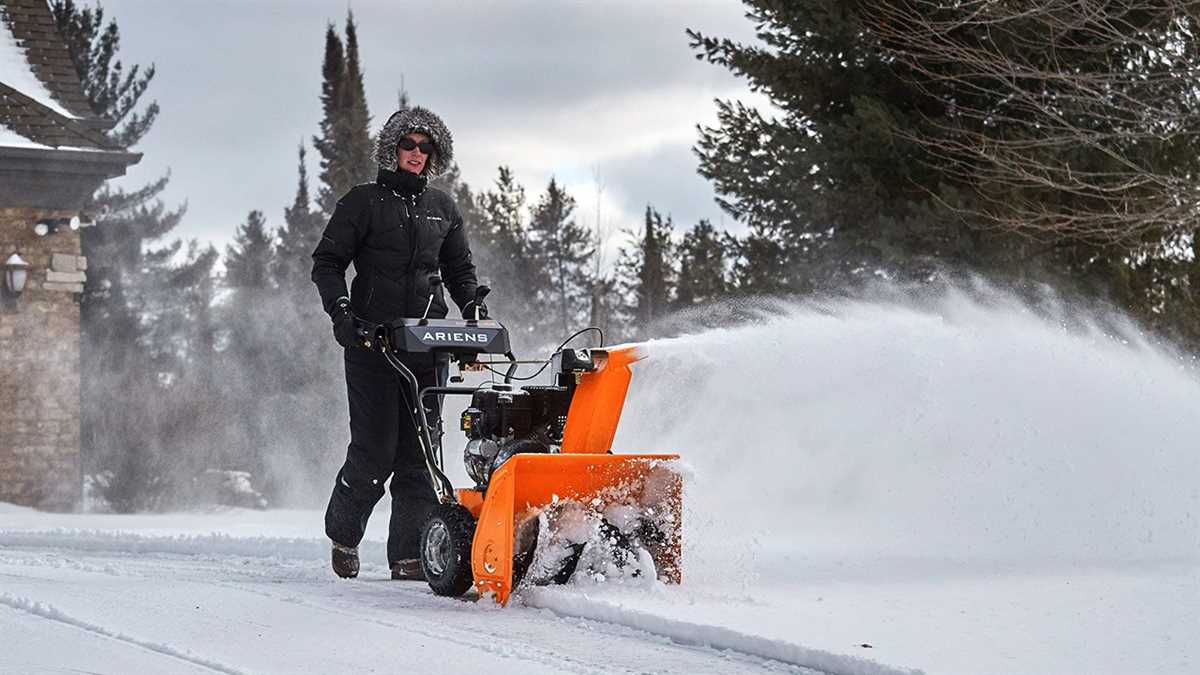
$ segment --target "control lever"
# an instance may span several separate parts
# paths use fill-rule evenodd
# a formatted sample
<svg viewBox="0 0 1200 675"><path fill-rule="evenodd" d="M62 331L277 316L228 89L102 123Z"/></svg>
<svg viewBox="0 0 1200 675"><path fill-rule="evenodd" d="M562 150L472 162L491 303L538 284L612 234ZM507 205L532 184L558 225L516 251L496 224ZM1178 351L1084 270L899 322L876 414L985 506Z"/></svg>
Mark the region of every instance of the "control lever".
<svg viewBox="0 0 1200 675"><path fill-rule="evenodd" d="M377 330L374 330L362 321L355 319L355 332L362 346L367 350L371 350L374 344Z"/></svg>
<svg viewBox="0 0 1200 675"><path fill-rule="evenodd" d="M486 319L486 315L481 315L482 302L491 291L490 287L485 285L479 285L476 289L474 298L472 304L474 311L474 317L469 319L469 321L478 322L479 320Z"/></svg>
<svg viewBox="0 0 1200 675"><path fill-rule="evenodd" d="M450 376L450 381L454 383L462 383L464 380L464 372L478 372L483 370L483 365L478 362L473 354L460 355L456 358L457 374Z"/></svg>
<svg viewBox="0 0 1200 675"><path fill-rule="evenodd" d="M424 325L428 323L428 313L432 305L432 302L442 282L441 276L435 274L428 277L428 281L430 288L430 294L428 298L426 307L420 321L420 325Z"/></svg>

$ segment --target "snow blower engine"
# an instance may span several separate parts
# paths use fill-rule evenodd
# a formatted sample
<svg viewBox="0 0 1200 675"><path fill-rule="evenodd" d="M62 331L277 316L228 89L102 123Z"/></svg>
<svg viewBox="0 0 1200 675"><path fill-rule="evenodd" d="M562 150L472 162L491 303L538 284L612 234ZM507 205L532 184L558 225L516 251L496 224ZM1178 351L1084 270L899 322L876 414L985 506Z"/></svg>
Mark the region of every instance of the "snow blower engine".
<svg viewBox="0 0 1200 675"><path fill-rule="evenodd" d="M535 362L551 369L550 385L512 385L519 363L510 350L508 330L499 322L478 316L473 320L400 319L375 327L372 340L409 386L409 400L423 403L409 406L438 502L422 527L420 550L423 571L434 593L458 597L473 587L503 605L520 584L564 583L580 573L598 579L616 575L658 579L671 584L680 582L681 480L676 466L678 455L613 453L611 448L632 374L629 366L645 356L638 347L567 349L563 343L548 360ZM426 415L427 396L470 395L471 403L461 415L460 427L467 437L464 453L465 469L475 486L455 489L445 474L440 441ZM401 352L433 352L449 354L462 371L507 366L502 382L485 383L477 387L445 386L419 388L415 375L395 356ZM490 290L481 285L476 296L477 307ZM441 279L429 278L435 293ZM506 361L479 357L503 355Z"/></svg>

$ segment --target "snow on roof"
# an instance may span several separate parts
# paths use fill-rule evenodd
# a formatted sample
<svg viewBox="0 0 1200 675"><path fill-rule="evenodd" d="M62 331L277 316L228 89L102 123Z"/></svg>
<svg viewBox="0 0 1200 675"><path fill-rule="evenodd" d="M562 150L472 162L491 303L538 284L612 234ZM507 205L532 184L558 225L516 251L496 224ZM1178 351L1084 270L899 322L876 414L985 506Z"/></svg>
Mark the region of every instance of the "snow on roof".
<svg viewBox="0 0 1200 675"><path fill-rule="evenodd" d="M25 49L17 42L8 23L0 19L0 81L35 100L39 103L64 116L74 119L81 119L76 115L70 112L53 98L46 86L34 73L26 56Z"/></svg>

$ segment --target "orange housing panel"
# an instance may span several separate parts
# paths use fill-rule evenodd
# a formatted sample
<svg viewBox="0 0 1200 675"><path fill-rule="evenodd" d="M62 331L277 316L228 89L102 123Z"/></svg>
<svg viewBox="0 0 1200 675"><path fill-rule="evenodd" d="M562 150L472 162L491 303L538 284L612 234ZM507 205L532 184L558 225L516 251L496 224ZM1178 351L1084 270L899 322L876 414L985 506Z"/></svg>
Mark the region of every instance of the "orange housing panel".
<svg viewBox="0 0 1200 675"><path fill-rule="evenodd" d="M632 375L629 365L646 357L642 349L630 346L608 351L607 356L597 371L583 375L574 394L568 415L561 453L610 453Z"/></svg>
<svg viewBox="0 0 1200 675"><path fill-rule="evenodd" d="M663 462L678 459L678 455L615 455L610 453L632 374L628 366L646 356L639 347L625 347L609 350L596 371L582 375L571 403L560 454L531 454L514 456L492 475L485 498L479 508L472 550L472 570L480 595L491 594L501 605L506 603L512 590L512 571L516 528L527 518L536 517L538 510L562 498L586 502L613 489L665 509L666 522L673 523L675 530L666 534L667 544L656 562L662 578L678 583L681 478ZM477 501L463 504L475 514Z"/></svg>
<svg viewBox="0 0 1200 675"><path fill-rule="evenodd" d="M679 583L679 540L681 479L670 464L678 455L625 455L576 453L572 454L524 454L514 456L492 475L477 524L472 547L472 569L476 587L482 596L490 593L498 603L506 604L511 592L515 538L518 528L527 518L536 517L540 509L559 500L568 499L586 503L609 492L614 492L636 498L640 505L659 509L664 522L673 526L673 530L666 533L667 544L655 559L660 576L668 582Z"/></svg>

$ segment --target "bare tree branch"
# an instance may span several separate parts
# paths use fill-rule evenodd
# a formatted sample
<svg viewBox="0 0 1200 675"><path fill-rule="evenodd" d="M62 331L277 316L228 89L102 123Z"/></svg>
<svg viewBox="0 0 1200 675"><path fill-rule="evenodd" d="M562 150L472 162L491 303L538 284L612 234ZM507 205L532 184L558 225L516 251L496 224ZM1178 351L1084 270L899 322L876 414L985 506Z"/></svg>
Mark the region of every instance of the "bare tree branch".
<svg viewBox="0 0 1200 675"><path fill-rule="evenodd" d="M892 65L936 105L917 108L915 120L896 121L892 132L926 151L928 162L979 198L975 207L950 207L975 224L1015 232L1046 241L1071 238L1100 244L1168 237L1200 226L1200 2L1180 0L878 0L860 3L865 23ZM939 186L924 186L935 198Z"/></svg>

